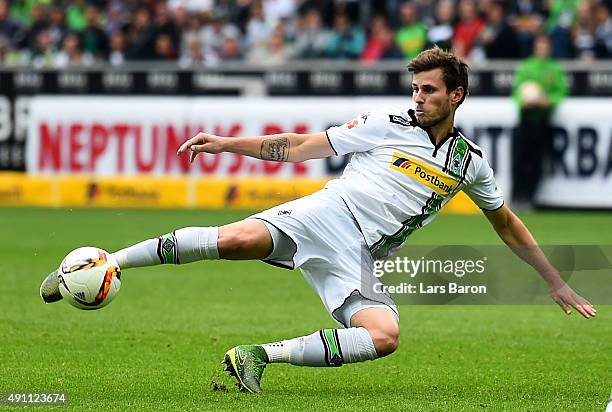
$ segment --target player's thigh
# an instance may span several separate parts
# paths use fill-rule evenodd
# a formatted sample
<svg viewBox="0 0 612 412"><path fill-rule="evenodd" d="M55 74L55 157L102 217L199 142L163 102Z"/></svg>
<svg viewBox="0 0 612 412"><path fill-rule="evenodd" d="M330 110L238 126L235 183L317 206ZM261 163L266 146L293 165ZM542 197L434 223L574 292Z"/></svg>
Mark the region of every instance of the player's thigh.
<svg viewBox="0 0 612 412"><path fill-rule="evenodd" d="M370 334L379 356L385 356L395 351L399 344L399 323L396 315L389 308L380 306L382 307L371 307L363 309L355 313L351 318L351 327L363 327L367 329Z"/></svg>
<svg viewBox="0 0 612 412"><path fill-rule="evenodd" d="M266 226L262 221L255 219L246 219L241 221L219 227L218 248L220 258L237 260L240 259L264 259L272 252L273 244L271 235Z"/></svg>

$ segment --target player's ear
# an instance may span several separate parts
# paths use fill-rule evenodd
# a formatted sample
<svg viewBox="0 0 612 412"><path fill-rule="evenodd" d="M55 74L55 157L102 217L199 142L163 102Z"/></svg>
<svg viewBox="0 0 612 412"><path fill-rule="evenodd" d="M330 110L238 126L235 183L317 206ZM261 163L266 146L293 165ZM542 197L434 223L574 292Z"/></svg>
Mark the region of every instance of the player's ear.
<svg viewBox="0 0 612 412"><path fill-rule="evenodd" d="M459 86L451 92L451 103L454 104L458 104L462 99L465 93L464 87L460 86Z"/></svg>

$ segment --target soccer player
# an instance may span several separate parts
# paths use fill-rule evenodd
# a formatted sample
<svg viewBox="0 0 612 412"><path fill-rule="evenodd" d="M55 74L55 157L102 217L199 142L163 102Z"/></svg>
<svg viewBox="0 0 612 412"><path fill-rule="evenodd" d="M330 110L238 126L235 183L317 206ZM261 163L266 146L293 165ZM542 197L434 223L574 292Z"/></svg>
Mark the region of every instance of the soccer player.
<svg viewBox="0 0 612 412"><path fill-rule="evenodd" d="M481 150L454 128L454 113L465 99L468 88L468 67L453 54L434 48L423 52L409 63L408 70L413 73L412 90L415 109L381 108L362 115L341 126L312 134L284 134L230 138L201 133L186 141L178 150L178 155L189 153L191 162L200 153L230 152L272 161L295 162L350 153L354 154L341 177L329 182L323 190L254 215L242 221L219 227L186 227L113 253L122 269L161 264L180 264L209 259L256 259L291 269L298 268L318 294L329 313L344 328L319 330L309 335L267 344L241 345L230 349L224 357L226 368L237 380L242 391L261 392L260 383L264 369L268 363L284 362L302 366L335 366L374 359L391 354L399 345L399 312L389 295L373 292L378 281L372 274L375 260L383 258L401 247L412 232L430 222L441 208L461 189L480 207L502 240L535 269L548 283L551 296L568 315L574 308L587 319L597 313L591 304L572 290L548 261L523 223L504 203L502 194L495 182L493 172ZM51 273L41 287L41 296L48 302L60 299L57 274Z"/></svg>

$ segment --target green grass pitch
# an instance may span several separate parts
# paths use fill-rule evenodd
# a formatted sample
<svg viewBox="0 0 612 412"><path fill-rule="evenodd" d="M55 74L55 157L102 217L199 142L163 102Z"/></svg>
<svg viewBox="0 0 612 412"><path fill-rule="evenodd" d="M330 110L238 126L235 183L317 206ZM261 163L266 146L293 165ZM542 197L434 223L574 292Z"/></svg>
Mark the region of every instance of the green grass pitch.
<svg viewBox="0 0 612 412"><path fill-rule="evenodd" d="M82 411L128 410L249 410L502 411L603 411L612 388L612 307L599 307L597 319L584 320L575 313L567 318L557 306L401 306L401 346L395 354L381 360L331 369L270 365L263 379L264 394L257 396L239 393L220 365L225 350L237 344L266 342L310 333L322 328L336 326L299 273L275 268L260 262L200 262L184 266L162 266L124 271L122 290L113 304L99 311L82 312L63 303L44 305L38 295L39 283L70 249L91 244L111 251L183 226L225 224L247 215L240 212L34 209L1 208L0 267L0 392L68 392L70 404L55 409ZM612 244L612 213L557 213L530 213L523 217L538 240L550 244ZM482 216L443 216L411 238L411 244L496 244L500 243Z"/></svg>

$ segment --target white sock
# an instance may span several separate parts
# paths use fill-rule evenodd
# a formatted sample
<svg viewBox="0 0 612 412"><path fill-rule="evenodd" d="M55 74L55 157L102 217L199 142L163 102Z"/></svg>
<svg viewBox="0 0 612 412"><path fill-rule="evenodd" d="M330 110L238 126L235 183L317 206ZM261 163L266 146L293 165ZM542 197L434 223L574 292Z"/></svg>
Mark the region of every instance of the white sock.
<svg viewBox="0 0 612 412"><path fill-rule="evenodd" d="M154 239L149 239L113 253L119 265L122 269L171 263L178 264L188 263L200 260L220 259L217 247L218 233L218 227L186 227Z"/></svg>
<svg viewBox="0 0 612 412"><path fill-rule="evenodd" d="M340 366L344 363L353 363L376 359L378 356L371 337L366 329L362 327L343 329L324 329L310 335L262 345L268 356L270 363L289 363L302 366Z"/></svg>

